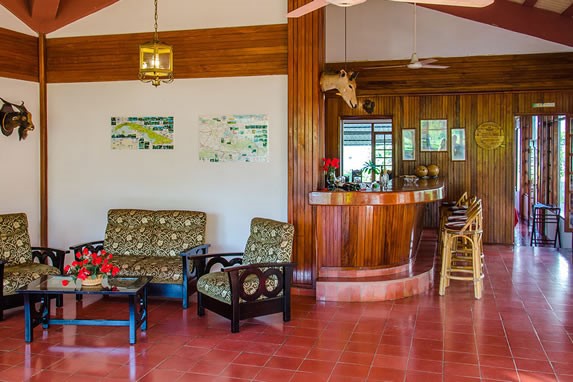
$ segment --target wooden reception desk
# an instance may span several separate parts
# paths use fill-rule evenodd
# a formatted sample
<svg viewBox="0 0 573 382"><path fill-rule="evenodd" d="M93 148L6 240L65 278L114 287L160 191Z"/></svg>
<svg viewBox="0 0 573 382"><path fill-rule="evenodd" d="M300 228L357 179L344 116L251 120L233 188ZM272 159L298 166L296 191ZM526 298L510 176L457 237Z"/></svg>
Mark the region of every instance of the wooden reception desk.
<svg viewBox="0 0 573 382"><path fill-rule="evenodd" d="M368 298L323 298L319 295L321 282L376 281L389 275L401 273L407 274L413 267L422 232L423 217L426 204L443 199L443 183L441 179L421 179L415 184L406 184L401 177L392 181L388 189L381 191L333 192L310 192L308 201L315 208L315 224L317 279L317 299L352 301L373 300Z"/></svg>

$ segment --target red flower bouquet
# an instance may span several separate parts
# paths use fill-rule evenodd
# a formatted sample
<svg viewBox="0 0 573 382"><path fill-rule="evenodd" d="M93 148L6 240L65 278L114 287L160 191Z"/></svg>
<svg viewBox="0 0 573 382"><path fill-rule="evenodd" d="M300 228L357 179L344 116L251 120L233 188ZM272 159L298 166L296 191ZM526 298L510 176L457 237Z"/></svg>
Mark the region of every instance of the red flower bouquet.
<svg viewBox="0 0 573 382"><path fill-rule="evenodd" d="M323 170L327 173L335 173L335 170L339 168L340 164L340 160L337 158L323 158Z"/></svg>
<svg viewBox="0 0 573 382"><path fill-rule="evenodd" d="M70 265L66 265L64 269L65 275L70 275L75 282L78 278L83 281L90 279L94 280L100 278L110 276L115 276L119 271L119 267L115 266L110 262L113 257L113 255L103 250L96 252L92 252L87 248L83 248L82 252L77 252L75 255L75 259ZM69 284L69 280L63 280L62 283L65 287Z"/></svg>

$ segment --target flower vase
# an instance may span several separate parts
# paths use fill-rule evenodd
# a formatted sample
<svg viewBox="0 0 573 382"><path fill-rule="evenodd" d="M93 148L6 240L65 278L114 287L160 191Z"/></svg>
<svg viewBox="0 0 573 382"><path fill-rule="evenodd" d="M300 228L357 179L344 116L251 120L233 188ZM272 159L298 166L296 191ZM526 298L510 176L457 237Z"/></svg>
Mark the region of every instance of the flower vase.
<svg viewBox="0 0 573 382"><path fill-rule="evenodd" d="M336 187L335 183L336 181L336 177L334 171L328 171L326 175L326 184L327 188L329 191L333 191Z"/></svg>
<svg viewBox="0 0 573 382"><path fill-rule="evenodd" d="M101 274L100 274L93 277L91 276L82 281L82 286L98 286L102 284L103 279L103 275Z"/></svg>

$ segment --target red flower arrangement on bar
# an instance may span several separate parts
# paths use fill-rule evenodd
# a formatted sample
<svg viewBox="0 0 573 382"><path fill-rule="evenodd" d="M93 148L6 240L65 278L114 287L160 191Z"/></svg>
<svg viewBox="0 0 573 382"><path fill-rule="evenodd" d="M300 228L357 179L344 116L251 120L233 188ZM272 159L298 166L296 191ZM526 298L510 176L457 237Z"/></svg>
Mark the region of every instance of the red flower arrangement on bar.
<svg viewBox="0 0 573 382"><path fill-rule="evenodd" d="M113 257L113 255L103 250L96 252L92 252L87 248L83 248L82 252L77 252L75 255L75 259L70 265L66 265L64 269L65 275L71 276L75 283L78 279L83 281L87 279L95 279L99 277L115 276L119 272L119 268L110 262ZM66 287L69 283L69 280L62 280L62 285Z"/></svg>
<svg viewBox="0 0 573 382"><path fill-rule="evenodd" d="M323 169L328 175L328 173L332 173L334 174L336 169L338 169L340 165L340 160L337 158L322 158L323 164Z"/></svg>

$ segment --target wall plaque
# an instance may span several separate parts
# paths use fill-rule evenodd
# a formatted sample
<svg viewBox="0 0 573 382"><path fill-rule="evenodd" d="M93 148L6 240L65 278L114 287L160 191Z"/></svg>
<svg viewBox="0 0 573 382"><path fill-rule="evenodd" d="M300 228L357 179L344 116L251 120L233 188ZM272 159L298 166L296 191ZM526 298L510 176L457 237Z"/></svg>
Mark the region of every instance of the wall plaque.
<svg viewBox="0 0 573 382"><path fill-rule="evenodd" d="M494 122L486 122L479 125L476 130L475 135L475 140L478 146L485 149L494 149L500 146L504 141L504 137L502 129L500 125Z"/></svg>

